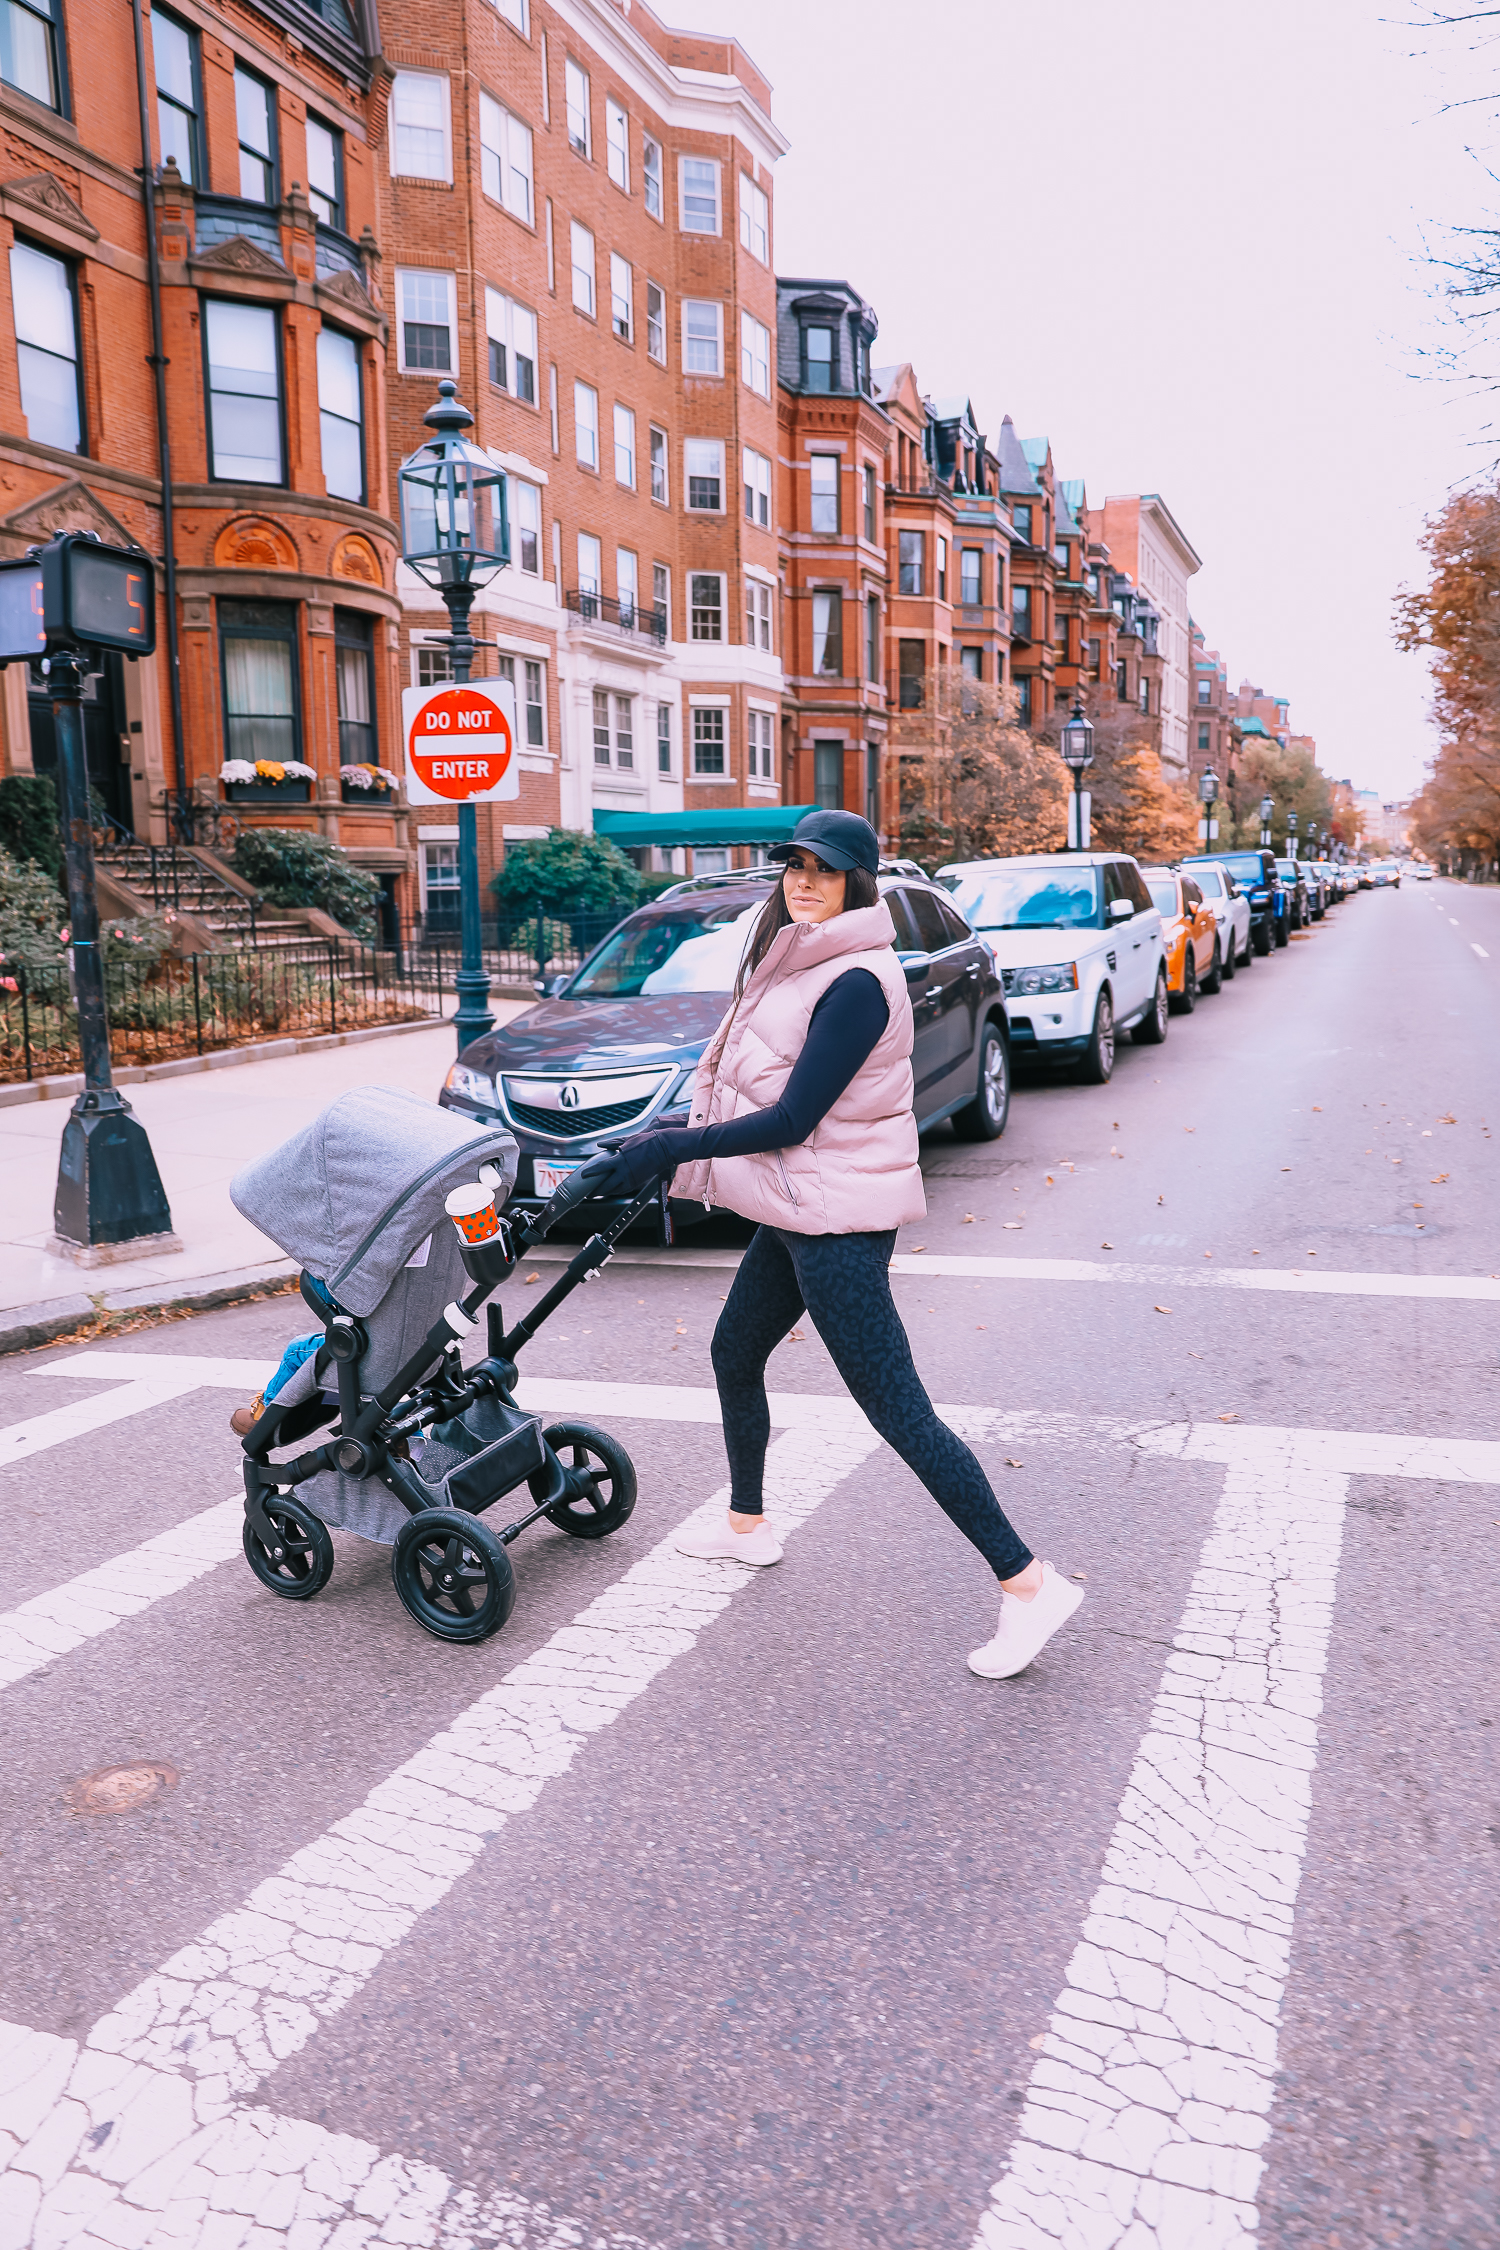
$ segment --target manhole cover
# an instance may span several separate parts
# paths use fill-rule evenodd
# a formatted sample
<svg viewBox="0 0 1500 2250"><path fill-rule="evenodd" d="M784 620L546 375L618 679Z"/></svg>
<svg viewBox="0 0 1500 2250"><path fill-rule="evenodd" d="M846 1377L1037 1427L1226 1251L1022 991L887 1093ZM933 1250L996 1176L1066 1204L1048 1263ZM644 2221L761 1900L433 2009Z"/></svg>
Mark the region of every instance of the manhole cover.
<svg viewBox="0 0 1500 2250"><path fill-rule="evenodd" d="M139 1809L177 1786L180 1777L176 1769L167 1761L151 1760L100 1768L72 1784L66 1796L72 1810L80 1814L107 1814Z"/></svg>

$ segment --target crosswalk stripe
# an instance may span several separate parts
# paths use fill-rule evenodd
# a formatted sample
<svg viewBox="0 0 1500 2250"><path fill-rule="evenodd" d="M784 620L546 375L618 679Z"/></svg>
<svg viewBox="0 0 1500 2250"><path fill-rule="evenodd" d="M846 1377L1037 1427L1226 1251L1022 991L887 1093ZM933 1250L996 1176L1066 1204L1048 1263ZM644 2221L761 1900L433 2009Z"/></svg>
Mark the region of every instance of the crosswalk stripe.
<svg viewBox="0 0 1500 2250"><path fill-rule="evenodd" d="M195 2198L180 2191L205 2126L222 2133L249 2092L355 1994L422 1914L436 1906L506 1823L534 1807L550 1779L569 1770L591 1735L613 1722L679 1656L688 1652L754 1573L680 1556L670 1535L341 1819L102 2017L11 2166L34 2210L30 2234L51 2237L88 2204L90 2242L143 2241L149 2220L174 2243L189 2239ZM767 1499L783 1532L796 1530L874 1446L846 1427L790 1431L767 1450ZM111 2154L120 2111L140 2099L144 2082L149 2126L125 2165ZM727 1503L726 1488L693 1513L705 1516ZM278 2182L261 2172L262 2200Z"/></svg>
<svg viewBox="0 0 1500 2250"><path fill-rule="evenodd" d="M170 1359L142 1358L133 1359L118 1390L78 1399L0 1430L0 1467L31 1459L78 1436L87 1435L198 1388L201 1378L175 1368ZM62 1373L69 1363L54 1363L38 1373ZM112 1355L123 1360L128 1355Z"/></svg>

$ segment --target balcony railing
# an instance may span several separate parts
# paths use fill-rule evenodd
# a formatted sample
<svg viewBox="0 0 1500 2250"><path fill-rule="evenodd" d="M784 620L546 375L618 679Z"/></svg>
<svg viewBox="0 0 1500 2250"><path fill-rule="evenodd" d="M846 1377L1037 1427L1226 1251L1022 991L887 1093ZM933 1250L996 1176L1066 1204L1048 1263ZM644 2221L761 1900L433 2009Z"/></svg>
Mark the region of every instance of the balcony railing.
<svg viewBox="0 0 1500 2250"><path fill-rule="evenodd" d="M667 638L667 617L664 609L645 608L637 603L622 601L582 589L569 589L565 596L565 606L584 622L604 625L625 638L645 638L661 646Z"/></svg>

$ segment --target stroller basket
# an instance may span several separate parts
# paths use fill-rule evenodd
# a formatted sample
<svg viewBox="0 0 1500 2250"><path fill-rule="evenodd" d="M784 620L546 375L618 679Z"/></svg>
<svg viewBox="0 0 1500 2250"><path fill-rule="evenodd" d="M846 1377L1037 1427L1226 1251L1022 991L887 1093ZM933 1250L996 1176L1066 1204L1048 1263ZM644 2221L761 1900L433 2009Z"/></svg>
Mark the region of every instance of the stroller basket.
<svg viewBox="0 0 1500 2250"><path fill-rule="evenodd" d="M487 1351L467 1368L460 1354L494 1288L585 1192L572 1178L540 1213L517 1220L498 1217L516 1175L517 1145L503 1128L478 1128L402 1090L365 1087L339 1097L301 1135L234 1178L230 1193L239 1210L304 1266L303 1295L325 1325L324 1341L265 1407L245 1440L245 1556L262 1584L284 1599L309 1600L326 1584L334 1565L329 1523L391 1545L394 1584L406 1609L432 1634L453 1641L481 1640L504 1624L516 1597L508 1544L542 1517L574 1538L604 1538L630 1518L637 1481L628 1455L607 1433L576 1421L545 1428L515 1403L516 1355L567 1295L603 1268L621 1234L653 1201L650 1190L587 1242L554 1285L507 1331L497 1303L487 1304ZM481 1517L500 1497L527 1486L530 1508L498 1534ZM319 1431L327 1434L308 1452L285 1454Z"/></svg>

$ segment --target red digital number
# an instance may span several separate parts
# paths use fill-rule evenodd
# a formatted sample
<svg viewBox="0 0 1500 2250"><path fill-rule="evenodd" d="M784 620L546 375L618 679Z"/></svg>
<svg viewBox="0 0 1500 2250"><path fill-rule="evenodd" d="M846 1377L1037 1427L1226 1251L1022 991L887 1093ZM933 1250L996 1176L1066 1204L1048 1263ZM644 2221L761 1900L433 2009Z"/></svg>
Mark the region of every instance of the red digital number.
<svg viewBox="0 0 1500 2250"><path fill-rule="evenodd" d="M131 633L144 636L146 632L146 617L144 603L138 598L135 589L142 587L145 582L140 573L128 572L126 578L126 595L127 607L135 613L135 618L126 629Z"/></svg>

